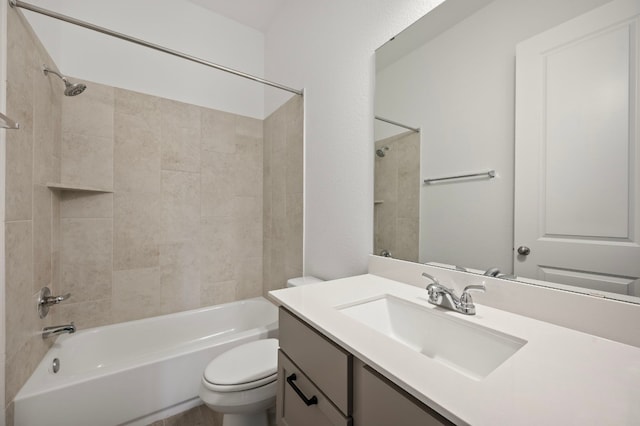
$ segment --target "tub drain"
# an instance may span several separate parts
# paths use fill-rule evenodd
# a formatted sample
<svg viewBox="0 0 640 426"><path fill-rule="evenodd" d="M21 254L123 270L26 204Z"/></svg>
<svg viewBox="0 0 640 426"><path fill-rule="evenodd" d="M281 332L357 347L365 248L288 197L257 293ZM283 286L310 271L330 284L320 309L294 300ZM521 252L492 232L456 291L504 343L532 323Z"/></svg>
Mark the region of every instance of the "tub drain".
<svg viewBox="0 0 640 426"><path fill-rule="evenodd" d="M60 367L60 361L58 358L54 358L52 365L53 373L57 373L59 371Z"/></svg>

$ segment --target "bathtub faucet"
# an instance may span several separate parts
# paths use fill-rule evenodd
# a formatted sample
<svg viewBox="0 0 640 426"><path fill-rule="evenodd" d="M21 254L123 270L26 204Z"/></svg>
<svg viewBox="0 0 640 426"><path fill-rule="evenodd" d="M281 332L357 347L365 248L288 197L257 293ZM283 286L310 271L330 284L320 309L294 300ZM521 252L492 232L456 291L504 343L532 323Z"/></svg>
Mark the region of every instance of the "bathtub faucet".
<svg viewBox="0 0 640 426"><path fill-rule="evenodd" d="M72 321L70 324L54 326L44 327L42 333L42 338L45 339L52 336L56 336L60 334L67 333L75 333L76 327Z"/></svg>

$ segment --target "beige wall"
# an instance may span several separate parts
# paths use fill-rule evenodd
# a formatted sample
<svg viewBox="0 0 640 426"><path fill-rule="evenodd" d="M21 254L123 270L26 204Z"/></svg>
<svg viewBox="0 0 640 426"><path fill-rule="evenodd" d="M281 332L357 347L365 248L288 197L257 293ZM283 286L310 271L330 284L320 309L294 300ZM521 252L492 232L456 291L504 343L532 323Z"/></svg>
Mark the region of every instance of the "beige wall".
<svg viewBox="0 0 640 426"><path fill-rule="evenodd" d="M265 120L264 125L264 224L264 292L284 287L288 278L302 276L303 261L302 257L303 229L303 99L299 96L294 96Z"/></svg>
<svg viewBox="0 0 640 426"><path fill-rule="evenodd" d="M392 257L417 262L419 253L419 214L420 166L420 134L410 131L375 142L375 150L382 149L386 155L382 158L375 154L374 217L374 254L380 255L382 250L388 250Z"/></svg>
<svg viewBox="0 0 640 426"><path fill-rule="evenodd" d="M42 286L50 286L55 292L59 287L58 257L59 253L59 198L44 185L49 182L60 178L61 114L62 83L42 74L42 63L56 68L20 14L10 7L8 11L7 92L7 114L20 123L21 128L6 133L5 250L6 363L5 370L5 404L9 404L53 342L42 340L38 332L45 326L52 324L52 316L41 321L36 311L37 294ZM11 405L6 412L11 416Z"/></svg>
<svg viewBox="0 0 640 426"><path fill-rule="evenodd" d="M43 341L39 335L44 326L74 321L79 329L137 319L258 296L271 289L283 287L288 277L302 275L302 98L295 96L265 121L191 105L90 82L86 91L77 97L62 97L63 83L55 76L43 76L41 64L55 66L19 12L9 9L7 114L21 123L21 129L7 133L6 197L6 365L5 372L7 423L12 424L12 400L47 351L53 340ZM38 318L35 308L38 290L47 284L55 294L71 292L70 300L52 308L45 321ZM49 189L47 182L102 189L106 192L89 192Z"/></svg>

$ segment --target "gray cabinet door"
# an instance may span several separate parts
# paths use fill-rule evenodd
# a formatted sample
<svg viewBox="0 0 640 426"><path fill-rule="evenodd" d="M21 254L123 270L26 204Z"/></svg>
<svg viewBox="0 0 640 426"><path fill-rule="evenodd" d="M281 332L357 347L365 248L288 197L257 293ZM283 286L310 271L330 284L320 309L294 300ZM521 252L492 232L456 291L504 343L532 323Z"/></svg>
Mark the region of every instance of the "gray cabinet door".
<svg viewBox="0 0 640 426"><path fill-rule="evenodd" d="M351 426L351 417L344 417L341 413L329 400L309 379L283 352L279 350L278 357L278 389L276 413L278 426Z"/></svg>
<svg viewBox="0 0 640 426"><path fill-rule="evenodd" d="M299 366L314 384L318 386L345 415L350 415L351 407L350 393L348 385L350 378L351 355L320 334L314 329L289 312L281 308L279 318L279 335L280 347L285 354Z"/></svg>
<svg viewBox="0 0 640 426"><path fill-rule="evenodd" d="M354 364L354 426L431 426L454 425L430 408L415 399L368 367L359 361Z"/></svg>

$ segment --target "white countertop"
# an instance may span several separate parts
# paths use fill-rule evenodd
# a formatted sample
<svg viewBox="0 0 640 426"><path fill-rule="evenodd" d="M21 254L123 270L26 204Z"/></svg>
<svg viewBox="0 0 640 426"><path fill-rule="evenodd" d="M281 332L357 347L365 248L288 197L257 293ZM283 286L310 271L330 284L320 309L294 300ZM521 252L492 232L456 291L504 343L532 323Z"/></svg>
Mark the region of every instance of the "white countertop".
<svg viewBox="0 0 640 426"><path fill-rule="evenodd" d="M425 289L369 274L270 292L271 299L299 316L326 336L387 377L399 386L455 423L478 426L525 425L592 425L596 426L640 425L640 348L627 345L478 304L475 317L437 308L428 303ZM407 347L338 311L334 307L386 295L392 295L453 316L458 319L481 325L526 340L526 344L485 378L478 380L459 373L430 358ZM639 324L627 324L636 329ZM569 306L566 315L572 315Z"/></svg>

